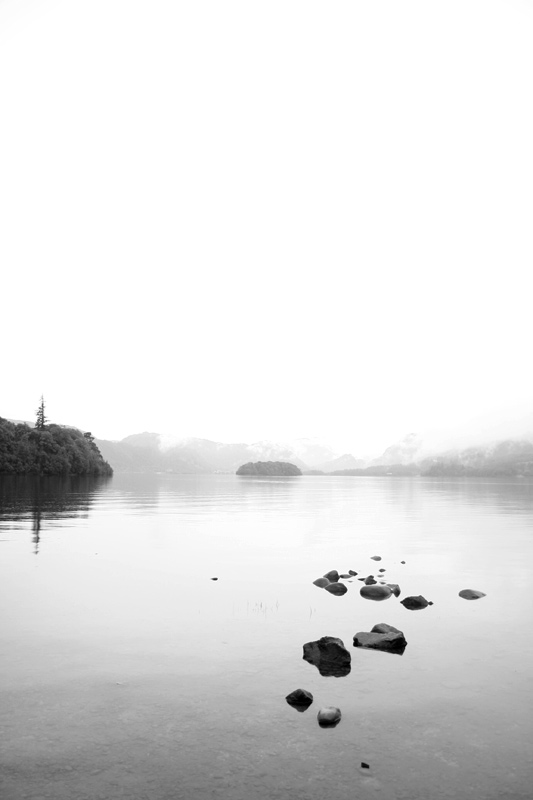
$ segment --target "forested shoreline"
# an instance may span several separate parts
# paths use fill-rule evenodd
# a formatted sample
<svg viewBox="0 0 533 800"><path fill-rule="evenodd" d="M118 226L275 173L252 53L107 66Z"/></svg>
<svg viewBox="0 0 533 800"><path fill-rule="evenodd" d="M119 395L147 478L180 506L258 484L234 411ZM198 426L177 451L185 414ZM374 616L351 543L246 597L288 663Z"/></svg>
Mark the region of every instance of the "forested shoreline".
<svg viewBox="0 0 533 800"><path fill-rule="evenodd" d="M24 423L13 423L0 417L0 474L55 475L110 475L114 472L111 467L103 458L91 434L54 424L45 424L44 419L34 428Z"/></svg>

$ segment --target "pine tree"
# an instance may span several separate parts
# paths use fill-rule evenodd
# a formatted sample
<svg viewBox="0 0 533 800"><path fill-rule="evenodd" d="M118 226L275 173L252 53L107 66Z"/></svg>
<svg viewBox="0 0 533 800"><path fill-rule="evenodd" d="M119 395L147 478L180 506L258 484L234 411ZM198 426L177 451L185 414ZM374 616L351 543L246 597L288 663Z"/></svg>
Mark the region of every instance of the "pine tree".
<svg viewBox="0 0 533 800"><path fill-rule="evenodd" d="M43 430L48 420L45 415L45 407L44 398L45 397L41 396L41 401L39 406L36 412L36 421L35 428L39 430Z"/></svg>

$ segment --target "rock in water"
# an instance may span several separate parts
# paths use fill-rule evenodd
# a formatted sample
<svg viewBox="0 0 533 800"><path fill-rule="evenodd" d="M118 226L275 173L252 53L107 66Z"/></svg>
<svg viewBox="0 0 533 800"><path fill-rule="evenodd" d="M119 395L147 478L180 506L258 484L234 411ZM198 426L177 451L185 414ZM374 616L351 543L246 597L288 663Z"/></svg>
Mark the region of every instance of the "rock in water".
<svg viewBox="0 0 533 800"><path fill-rule="evenodd" d="M386 584L391 590L393 594L397 597L401 594L401 590L398 584L393 583L389 583L387 584Z"/></svg>
<svg viewBox="0 0 533 800"><path fill-rule="evenodd" d="M373 556L372 555L371 560L377 561L381 561L382 560L381 556Z"/></svg>
<svg viewBox="0 0 533 800"><path fill-rule="evenodd" d="M341 718L341 712L339 708L330 706L331 707L324 707L320 709L317 716L318 722L321 727L332 727L336 725L340 722Z"/></svg>
<svg viewBox="0 0 533 800"><path fill-rule="evenodd" d="M429 605L428 601L422 596L421 595L417 596L410 596L399 602L405 607L410 610L419 610L427 607Z"/></svg>
<svg viewBox="0 0 533 800"><path fill-rule="evenodd" d="M466 589L459 592L459 596L465 599L470 600L474 600L479 599L486 596L486 594L482 592L477 590Z"/></svg>
<svg viewBox="0 0 533 800"><path fill-rule="evenodd" d="M364 581L366 585L372 585L377 583L373 575L369 575Z"/></svg>
<svg viewBox="0 0 533 800"><path fill-rule="evenodd" d="M325 588L331 582L326 578L324 576L313 581L313 584L321 588Z"/></svg>
<svg viewBox="0 0 533 800"><path fill-rule="evenodd" d="M387 599L392 596L392 592L389 586L377 584L375 585L363 585L360 590L361 597L368 599L379 601Z"/></svg>
<svg viewBox="0 0 533 800"><path fill-rule="evenodd" d="M333 594L338 595L344 595L347 591L347 587L343 584L339 582L333 582L325 586L325 590Z"/></svg>
<svg viewBox="0 0 533 800"><path fill-rule="evenodd" d="M309 691L301 689L296 689L288 695L285 698L288 704L295 708L297 710L303 712L313 703L313 695Z"/></svg>
<svg viewBox="0 0 533 800"><path fill-rule="evenodd" d="M356 576L358 573L355 571L350 569L348 572L349 572L350 576Z"/></svg>
<svg viewBox="0 0 533 800"><path fill-rule="evenodd" d="M351 574L343 573L345 574L341 574L339 577L343 579L350 579L352 577Z"/></svg>
<svg viewBox="0 0 533 800"><path fill-rule="evenodd" d="M332 570L327 573L325 573L323 577L327 578L330 582L337 582L339 579L339 574L337 570Z"/></svg>
<svg viewBox="0 0 533 800"><path fill-rule="evenodd" d="M310 642L303 645L303 659L316 666L322 676L329 676L340 677L348 675L351 669L351 655L340 638L326 636L316 641Z"/></svg>
<svg viewBox="0 0 533 800"><path fill-rule="evenodd" d="M407 644L403 632L385 623L381 623L374 626L371 632L359 632L354 635L353 642L354 646L363 648L380 650L402 655Z"/></svg>

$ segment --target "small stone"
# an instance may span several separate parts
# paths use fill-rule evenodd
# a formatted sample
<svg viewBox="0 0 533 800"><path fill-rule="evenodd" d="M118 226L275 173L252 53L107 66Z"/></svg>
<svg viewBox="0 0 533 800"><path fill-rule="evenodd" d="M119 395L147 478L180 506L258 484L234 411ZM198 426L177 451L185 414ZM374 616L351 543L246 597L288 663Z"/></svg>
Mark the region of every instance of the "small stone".
<svg viewBox="0 0 533 800"><path fill-rule="evenodd" d="M385 568L381 568L378 570L380 573L384 573L386 570Z"/></svg>
<svg viewBox="0 0 533 800"><path fill-rule="evenodd" d="M295 708L299 711L304 711L313 703L313 695L309 691L298 688L285 697L287 703Z"/></svg>
<svg viewBox="0 0 533 800"><path fill-rule="evenodd" d="M369 769L371 767L365 762L361 762L361 768L365 769Z"/></svg>
<svg viewBox="0 0 533 800"><path fill-rule="evenodd" d="M382 559L382 557L380 556L373 556L372 555L371 560L377 561L381 561Z"/></svg>
<svg viewBox="0 0 533 800"><path fill-rule="evenodd" d="M352 576L349 574L345 573L340 575L340 578L344 579L348 579Z"/></svg>
<svg viewBox="0 0 533 800"><path fill-rule="evenodd" d="M404 561L399 562L402 564L403 564L407 563Z"/></svg>
<svg viewBox="0 0 533 800"><path fill-rule="evenodd" d="M373 575L369 575L365 580L365 584L368 585L372 585L377 583L377 581L375 580Z"/></svg>
<svg viewBox="0 0 533 800"><path fill-rule="evenodd" d="M349 574L352 576L356 576L358 573L357 572L350 569L349 571L348 569Z"/></svg>
<svg viewBox="0 0 533 800"><path fill-rule="evenodd" d="M330 581L326 578L325 577L321 577L312 582L312 583L320 588L324 588L329 585Z"/></svg>
<svg viewBox="0 0 533 800"><path fill-rule="evenodd" d="M360 581L364 581L367 579L363 577L362 577L357 579Z"/></svg>
<svg viewBox="0 0 533 800"><path fill-rule="evenodd" d="M379 601L387 599L393 594L389 587L376 584L377 585L365 585L361 587L360 592L361 596L368 599Z"/></svg>
<svg viewBox="0 0 533 800"><path fill-rule="evenodd" d="M336 726L340 722L341 718L341 712L339 708L330 706L331 707L324 707L320 709L317 715L318 722L321 727L329 727Z"/></svg>
<svg viewBox="0 0 533 800"><path fill-rule="evenodd" d="M327 573L324 574L324 577L328 579L331 582L337 582L339 579L339 574L337 570L332 570Z"/></svg>
<svg viewBox="0 0 533 800"><path fill-rule="evenodd" d="M218 577L212 577L211 580L213 581L217 581L218 579Z"/></svg>
<svg viewBox="0 0 533 800"><path fill-rule="evenodd" d="M343 584L339 582L333 582L325 586L325 590L335 595L341 596L347 592L347 587Z"/></svg>
<svg viewBox="0 0 533 800"><path fill-rule="evenodd" d="M429 604L427 600L423 596L419 595L420 596L410 596L405 598L404 600L400 601L403 606L409 610L420 610L427 607Z"/></svg>
<svg viewBox="0 0 533 800"><path fill-rule="evenodd" d="M477 590L466 589L459 592L459 596L465 599L470 600L474 600L479 599L486 596L486 594L482 592Z"/></svg>

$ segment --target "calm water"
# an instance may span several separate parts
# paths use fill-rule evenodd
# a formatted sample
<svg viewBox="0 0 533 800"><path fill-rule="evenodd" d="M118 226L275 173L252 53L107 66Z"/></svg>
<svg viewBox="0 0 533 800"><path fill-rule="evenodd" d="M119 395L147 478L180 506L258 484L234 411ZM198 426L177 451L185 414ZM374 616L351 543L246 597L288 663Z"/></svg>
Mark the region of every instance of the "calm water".
<svg viewBox="0 0 533 800"><path fill-rule="evenodd" d="M240 479L234 476L116 476L110 480L0 479L1 703L1 800L223 799L403 798L410 800L530 798L533 778L533 534L533 485L527 481L352 478ZM357 579L348 585L348 594L336 598L311 583L329 569L375 574L381 566L405 595L422 594L435 605L418 612L407 611L395 597L378 604L361 598ZM302 644L325 635L339 636L352 653L352 671L343 678L324 677L302 658ZM403 630L409 644L403 656L352 649L352 636L384 621ZM298 686L312 692L316 701L304 714L293 710L283 698ZM339 706L343 721L334 729L320 729L315 716L321 705ZM482 589L488 596L472 603L457 597L462 588Z"/></svg>

